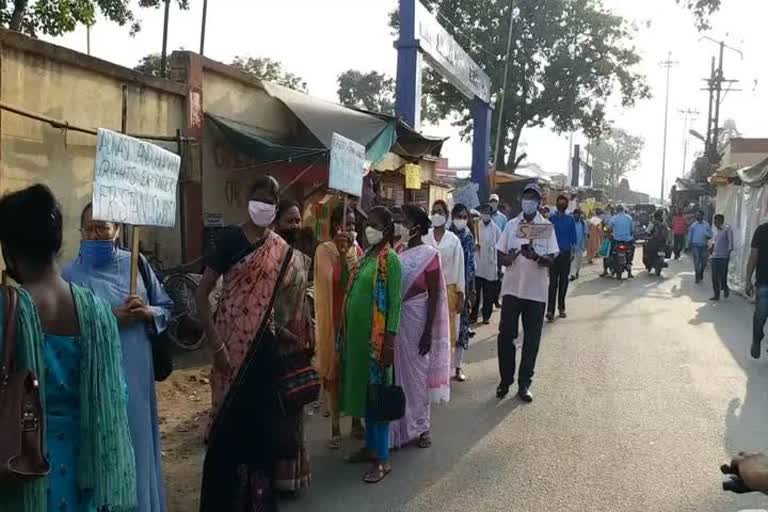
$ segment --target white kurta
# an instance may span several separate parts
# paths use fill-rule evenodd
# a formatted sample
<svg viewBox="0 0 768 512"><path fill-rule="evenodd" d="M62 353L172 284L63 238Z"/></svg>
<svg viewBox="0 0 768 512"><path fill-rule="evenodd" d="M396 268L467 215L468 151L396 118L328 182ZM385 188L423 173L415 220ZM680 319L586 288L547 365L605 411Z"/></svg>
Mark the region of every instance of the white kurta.
<svg viewBox="0 0 768 512"><path fill-rule="evenodd" d="M464 254L460 240L455 234L447 230L445 232L439 243L435 240L433 230L422 238L424 243L438 249L440 253L442 268L445 280L447 286L456 285L456 292L464 294L466 290Z"/></svg>
<svg viewBox="0 0 768 512"><path fill-rule="evenodd" d="M498 259L496 246L503 233L496 223L491 220L487 225L481 221L478 226L479 236L478 247L475 252L476 277L482 278L489 281L498 281L498 269L497 265Z"/></svg>

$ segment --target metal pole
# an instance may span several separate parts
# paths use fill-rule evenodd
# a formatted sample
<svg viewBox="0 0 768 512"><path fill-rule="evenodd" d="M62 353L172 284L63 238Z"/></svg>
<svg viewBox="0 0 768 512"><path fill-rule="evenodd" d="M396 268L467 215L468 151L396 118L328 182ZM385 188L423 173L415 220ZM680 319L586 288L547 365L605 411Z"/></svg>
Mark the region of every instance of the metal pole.
<svg viewBox="0 0 768 512"><path fill-rule="evenodd" d="M203 4L202 19L201 29L200 50L199 54L203 57L204 53L205 40L207 17L207 10L208 0L204 0Z"/></svg>
<svg viewBox="0 0 768 512"><path fill-rule="evenodd" d="M669 104L669 96L671 72L671 68L676 62L671 61L671 52L669 52L667 61L662 63L667 69L666 83L665 108L663 138L662 172L661 181L661 191L660 196L661 204L664 204L665 190L666 157L667 149L668 116Z"/></svg>
<svg viewBox="0 0 768 512"><path fill-rule="evenodd" d="M719 61L716 79L716 87L715 91L716 95L715 100L715 110L713 122L714 126L713 127L712 152L713 158L718 154L719 148L719 128L720 110L722 87L724 77L723 64L725 43L720 41Z"/></svg>
<svg viewBox="0 0 768 512"><path fill-rule="evenodd" d="M494 156L493 171L495 175L498 166L499 154L504 155L504 151L500 147L502 143L502 129L505 101L506 91L508 80L509 61L511 50L513 36L514 20L514 0L510 0L510 15L509 30L504 67L501 95L499 99L497 107L497 128L496 141L494 151Z"/></svg>
<svg viewBox="0 0 768 512"><path fill-rule="evenodd" d="M91 55L91 25L87 25L86 27L87 45L87 55Z"/></svg>
<svg viewBox="0 0 768 512"><path fill-rule="evenodd" d="M711 159L712 153L712 149L711 151L713 137L712 122L712 118L714 98L715 82L716 81L715 74L715 59L713 56L711 63L711 72L708 86L709 94L709 98L707 120L707 129L705 145L705 153L707 157Z"/></svg>
<svg viewBox="0 0 768 512"><path fill-rule="evenodd" d="M163 31L162 51L161 56L161 66L160 73L162 78L167 78L167 49L168 27L169 20L170 0L165 0L164 24Z"/></svg>

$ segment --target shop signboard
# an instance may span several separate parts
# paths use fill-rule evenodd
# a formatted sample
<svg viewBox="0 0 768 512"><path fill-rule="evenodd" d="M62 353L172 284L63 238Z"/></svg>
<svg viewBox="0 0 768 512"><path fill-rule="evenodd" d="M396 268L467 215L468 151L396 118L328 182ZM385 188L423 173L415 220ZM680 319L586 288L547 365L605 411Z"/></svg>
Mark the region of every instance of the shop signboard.
<svg viewBox="0 0 768 512"><path fill-rule="evenodd" d="M408 189L417 190L421 189L421 169L419 165L415 164L405 164L405 188Z"/></svg>

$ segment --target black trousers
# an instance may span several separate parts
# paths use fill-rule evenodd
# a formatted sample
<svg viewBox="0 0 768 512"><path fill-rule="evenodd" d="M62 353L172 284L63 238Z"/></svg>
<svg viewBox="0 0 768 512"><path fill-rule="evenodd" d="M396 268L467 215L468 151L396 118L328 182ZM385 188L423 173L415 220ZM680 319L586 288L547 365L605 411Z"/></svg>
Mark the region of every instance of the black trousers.
<svg viewBox="0 0 768 512"><path fill-rule="evenodd" d="M685 233L681 235L674 235L674 250L675 260L679 259L682 252L685 246L686 237Z"/></svg>
<svg viewBox="0 0 768 512"><path fill-rule="evenodd" d="M548 294L548 302L547 309L548 313L554 313L556 300L559 311L565 311L565 299L568 288L571 263L571 251L559 253L549 270L550 278Z"/></svg>
<svg viewBox="0 0 768 512"><path fill-rule="evenodd" d="M523 334L522 354L519 372L519 386L529 387L531 385L540 344L545 310L545 303L518 298L510 295L505 295L503 299L501 317L497 342L499 370L502 386L509 386L514 383L516 359L516 353L515 340L518 336L519 321L522 320Z"/></svg>
<svg viewBox="0 0 768 512"><path fill-rule="evenodd" d="M714 297L719 298L721 291L727 295L730 293L727 280L729 262L729 258L710 258L712 279L713 283Z"/></svg>
<svg viewBox="0 0 768 512"><path fill-rule="evenodd" d="M479 313L482 313L482 317L483 321L487 321L491 319L494 304L496 299L497 290L496 281L490 281L480 277L476 277L475 282L475 296L470 317L472 322L476 322L478 318ZM482 312L481 309L481 301L482 303Z"/></svg>

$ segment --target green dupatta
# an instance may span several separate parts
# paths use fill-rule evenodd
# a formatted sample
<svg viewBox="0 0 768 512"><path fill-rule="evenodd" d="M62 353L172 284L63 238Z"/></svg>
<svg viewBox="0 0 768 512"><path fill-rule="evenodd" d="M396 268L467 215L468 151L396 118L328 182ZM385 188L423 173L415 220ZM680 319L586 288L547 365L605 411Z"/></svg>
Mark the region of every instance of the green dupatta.
<svg viewBox="0 0 768 512"><path fill-rule="evenodd" d="M80 490L93 490L95 510L107 509L111 512L133 512L137 507L135 463L128 425L126 385L122 371L122 356L118 327L110 307L87 290L73 285L72 290L81 330L80 393L80 439L78 469L78 482ZM44 336L35 306L29 294L24 289L19 289L18 316L17 367L32 369L38 378L45 412L45 364L43 356ZM0 502L15 512L47 512L48 478L39 478L25 483L0 486ZM2 325L2 308L0 308L0 325Z"/></svg>

